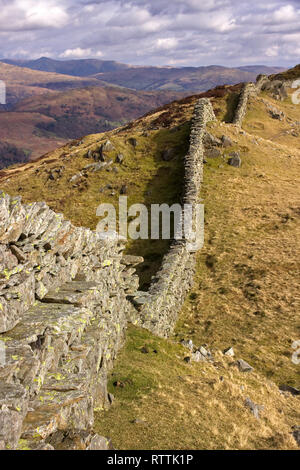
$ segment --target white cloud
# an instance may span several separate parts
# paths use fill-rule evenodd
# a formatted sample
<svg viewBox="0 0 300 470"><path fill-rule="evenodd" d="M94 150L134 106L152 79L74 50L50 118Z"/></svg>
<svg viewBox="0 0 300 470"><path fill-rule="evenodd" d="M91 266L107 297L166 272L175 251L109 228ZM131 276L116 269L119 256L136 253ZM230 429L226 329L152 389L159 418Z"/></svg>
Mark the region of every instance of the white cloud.
<svg viewBox="0 0 300 470"><path fill-rule="evenodd" d="M161 39L157 39L155 43L155 48L159 50L164 49L166 50L173 49L177 46L178 42L179 41L175 38L159 38Z"/></svg>
<svg viewBox="0 0 300 470"><path fill-rule="evenodd" d="M273 16L274 20L279 22L280 23L286 22L295 21L297 17L297 13L293 5L288 4L290 5L287 5L283 6L276 11Z"/></svg>
<svg viewBox="0 0 300 470"><path fill-rule="evenodd" d="M267 48L266 52L266 56L269 57L278 57L279 53L279 46L274 46Z"/></svg>
<svg viewBox="0 0 300 470"><path fill-rule="evenodd" d="M72 58L77 59L84 58L95 57L99 58L103 56L103 54L100 50L96 51L92 51L92 49L91 48L83 49L79 47L72 49L68 49L61 53L59 55L60 58Z"/></svg>
<svg viewBox="0 0 300 470"><path fill-rule="evenodd" d="M59 54L59 57L62 58L84 58L90 56L92 52L91 49L83 49L79 47L78 48L72 49L68 49L63 52L64 53Z"/></svg>
<svg viewBox="0 0 300 470"><path fill-rule="evenodd" d="M59 28L67 24L68 20L68 15L64 7L54 0L15 0L8 2L5 0L0 0L1 13L0 20L0 27L2 31L11 31L26 30L44 28Z"/></svg>

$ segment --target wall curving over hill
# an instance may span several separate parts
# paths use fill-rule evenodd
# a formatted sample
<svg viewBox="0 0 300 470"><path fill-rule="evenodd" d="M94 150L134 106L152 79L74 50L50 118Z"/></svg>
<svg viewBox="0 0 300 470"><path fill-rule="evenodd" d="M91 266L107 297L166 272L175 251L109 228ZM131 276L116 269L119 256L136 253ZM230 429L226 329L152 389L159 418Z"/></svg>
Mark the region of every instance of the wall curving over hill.
<svg viewBox="0 0 300 470"><path fill-rule="evenodd" d="M161 268L153 280L147 293L141 292L132 299L137 311L131 320L149 330L158 336L167 337L172 333L180 310L187 294L191 287L193 282L196 259L195 254L188 248L189 240L174 241L163 260ZM199 100L195 107L191 127L190 146L184 162L185 170L183 204L191 204L194 209L198 201L203 175L203 163L204 147L203 140L205 135L207 122L215 120L215 115L209 99L205 98Z"/></svg>
<svg viewBox="0 0 300 470"><path fill-rule="evenodd" d="M131 268L142 260L138 257L122 255L125 247L123 242L81 227L75 227L60 214L56 214L44 203L22 204L20 198L13 198L2 192L0 196L0 449L26 448L33 449L107 449L109 445L104 438L92 433L94 408L109 405L110 397L107 391L107 374L123 342L128 319L163 337L169 336L173 329L180 309L193 281L196 254L189 249L189 239L173 243L147 293L137 292L138 279ZM198 201L203 171L203 141L207 122L216 119L209 99L201 99L196 105L192 121L189 153L185 158L184 203L195 205ZM132 299L129 292L136 292Z"/></svg>

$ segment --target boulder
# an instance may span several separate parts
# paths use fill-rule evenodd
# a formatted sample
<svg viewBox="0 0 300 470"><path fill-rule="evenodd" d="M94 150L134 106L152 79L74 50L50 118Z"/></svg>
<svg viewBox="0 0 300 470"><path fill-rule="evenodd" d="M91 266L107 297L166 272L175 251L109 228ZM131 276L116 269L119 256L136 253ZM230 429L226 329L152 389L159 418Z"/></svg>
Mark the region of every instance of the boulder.
<svg viewBox="0 0 300 470"><path fill-rule="evenodd" d="M222 146L222 141L218 138L207 132L206 132L203 140L205 147L211 147Z"/></svg>
<svg viewBox="0 0 300 470"><path fill-rule="evenodd" d="M228 163L229 165L237 168L241 167L242 161L240 157L240 156L239 152L232 152L228 161Z"/></svg>

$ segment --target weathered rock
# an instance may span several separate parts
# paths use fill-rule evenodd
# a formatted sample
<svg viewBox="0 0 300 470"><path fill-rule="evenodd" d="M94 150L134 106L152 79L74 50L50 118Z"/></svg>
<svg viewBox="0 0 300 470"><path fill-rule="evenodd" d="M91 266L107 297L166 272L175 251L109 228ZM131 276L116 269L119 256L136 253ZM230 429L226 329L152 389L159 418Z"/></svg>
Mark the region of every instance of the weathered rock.
<svg viewBox="0 0 300 470"><path fill-rule="evenodd" d="M273 119L280 120L280 121L284 120L285 116L285 114L280 110L274 107L269 105L268 107L268 111L270 115Z"/></svg>
<svg viewBox="0 0 300 470"><path fill-rule="evenodd" d="M28 408L28 392L20 385L11 384L0 382L0 442L4 443L4 449L15 449L17 446L21 432L23 420Z"/></svg>
<svg viewBox="0 0 300 470"><path fill-rule="evenodd" d="M83 175L81 172L71 177L69 181L71 182L69 183L76 183L82 179Z"/></svg>
<svg viewBox="0 0 300 470"><path fill-rule="evenodd" d="M208 132L206 132L203 139L204 146L207 148L215 147L219 147L222 145L222 141L218 138L214 136Z"/></svg>
<svg viewBox="0 0 300 470"><path fill-rule="evenodd" d="M115 148L113 144L112 144L110 140L107 140L106 142L101 145L101 148L100 153L110 152L114 150Z"/></svg>
<svg viewBox="0 0 300 470"><path fill-rule="evenodd" d="M292 434L299 447L300 447L300 426L295 426L294 425Z"/></svg>
<svg viewBox="0 0 300 470"><path fill-rule="evenodd" d="M144 258L140 256L126 255L124 255L121 260L121 263L127 266L135 266L144 262Z"/></svg>
<svg viewBox="0 0 300 470"><path fill-rule="evenodd" d="M241 372L249 372L253 371L253 367L248 364L247 362L242 359L239 359L236 363L236 364Z"/></svg>
<svg viewBox="0 0 300 470"><path fill-rule="evenodd" d="M241 155L237 152L232 152L228 161L228 163L229 165L237 168L241 167L241 163L242 163L240 156Z"/></svg>
<svg viewBox="0 0 300 470"><path fill-rule="evenodd" d="M223 135L221 139L222 145L223 147L228 148L226 147L231 147L233 144L231 140L228 136Z"/></svg>
<svg viewBox="0 0 300 470"><path fill-rule="evenodd" d="M194 349L194 345L192 340L187 340L189 341L183 340L181 342L182 345L191 351L195 350Z"/></svg>
<svg viewBox="0 0 300 470"><path fill-rule="evenodd" d="M114 450L110 440L100 436L97 434L89 433L88 431L80 430L74 431L59 431L54 434L47 440L55 449L60 450Z"/></svg>
<svg viewBox="0 0 300 470"><path fill-rule="evenodd" d="M211 148L213 149L207 149L205 152L205 158L220 158L222 154L221 155L221 151L216 148Z"/></svg>
<svg viewBox="0 0 300 470"><path fill-rule="evenodd" d="M120 164L122 164L124 160L124 158L125 158L123 154L119 153L116 158L116 162Z"/></svg>
<svg viewBox="0 0 300 470"><path fill-rule="evenodd" d="M284 384L279 386L280 391L287 392L294 396L296 396L300 395L300 390L291 386Z"/></svg>
<svg viewBox="0 0 300 470"><path fill-rule="evenodd" d="M253 414L256 419L258 419L260 418L259 414L264 408L264 406L255 404L248 396L245 401L245 406L249 408Z"/></svg>
<svg viewBox="0 0 300 470"><path fill-rule="evenodd" d="M234 357L234 351L232 347L230 347L228 348L223 351L224 355L231 357Z"/></svg>

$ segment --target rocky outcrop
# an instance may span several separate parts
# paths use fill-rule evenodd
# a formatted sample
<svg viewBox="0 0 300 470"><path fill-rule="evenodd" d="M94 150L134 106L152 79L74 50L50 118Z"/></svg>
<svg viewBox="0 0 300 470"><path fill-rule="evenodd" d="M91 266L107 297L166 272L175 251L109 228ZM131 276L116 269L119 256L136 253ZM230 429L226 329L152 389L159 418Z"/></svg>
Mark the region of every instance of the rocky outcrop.
<svg viewBox="0 0 300 470"><path fill-rule="evenodd" d="M161 337L168 337L172 332L180 310L188 292L192 286L195 269L196 257L188 239L180 241L174 241L163 260L161 268L152 281L148 292L139 292L131 299L136 309L130 312L130 320L134 323L140 325ZM183 204L191 204L194 209L199 200L199 196L203 174L204 141L207 122L216 120L210 100L204 98L199 100L195 108L191 127L190 144L189 151L185 158L184 194L183 199Z"/></svg>
<svg viewBox="0 0 300 470"><path fill-rule="evenodd" d="M93 423L93 411L95 407L103 407L107 404L106 376L118 351L123 343L127 312L131 307L126 298L129 288L136 289L137 282L135 276L126 277L126 273L136 261L127 258L122 262L124 243L84 228L75 227L61 215L54 213L45 203L21 204L20 198L12 198L1 192L0 199L0 342L1 349L0 376L0 447L15 449L21 444L27 448L40 448L57 432L75 436L78 432L91 430ZM88 446L100 440L84 436Z"/></svg>

